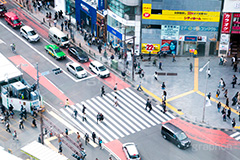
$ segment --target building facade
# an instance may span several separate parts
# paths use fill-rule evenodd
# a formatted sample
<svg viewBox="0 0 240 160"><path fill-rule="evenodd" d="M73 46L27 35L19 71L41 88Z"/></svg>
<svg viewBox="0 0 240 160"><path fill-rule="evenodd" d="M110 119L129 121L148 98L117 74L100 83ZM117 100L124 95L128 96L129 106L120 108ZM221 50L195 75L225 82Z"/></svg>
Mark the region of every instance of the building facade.
<svg viewBox="0 0 240 160"><path fill-rule="evenodd" d="M226 0L224 1L223 14L221 29L221 32L219 48L219 56L232 56L237 55L239 58L240 52L240 0Z"/></svg>
<svg viewBox="0 0 240 160"><path fill-rule="evenodd" d="M135 36L135 45L134 43L135 53L137 54L139 53L140 39L140 34L141 14L141 4L140 0L133 0L129 1L125 0L108 0L107 3L108 3L107 16L107 40L109 43L112 42L114 47L115 46L119 46L119 44L122 49L123 47L123 43L126 39L130 39ZM131 41L125 41L128 43L133 43L133 41L129 40Z"/></svg>
<svg viewBox="0 0 240 160"><path fill-rule="evenodd" d="M192 53L197 49L199 55L201 56L216 55L216 43L218 36L220 17L222 2L218 0L200 0L202 1L196 0L143 0L142 7L141 41L141 53L148 53L150 52L154 54L158 52L170 54L183 55L188 55Z"/></svg>

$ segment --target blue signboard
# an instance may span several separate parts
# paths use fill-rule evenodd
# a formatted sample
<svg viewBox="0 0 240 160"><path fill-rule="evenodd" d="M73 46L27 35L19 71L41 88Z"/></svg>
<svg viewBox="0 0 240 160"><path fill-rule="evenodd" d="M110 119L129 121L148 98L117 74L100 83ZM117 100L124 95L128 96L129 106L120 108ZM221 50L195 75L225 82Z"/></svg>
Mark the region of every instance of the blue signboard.
<svg viewBox="0 0 240 160"><path fill-rule="evenodd" d="M189 31L196 31L211 32L217 32L218 31L218 27L213 27L199 26L198 27L194 26L180 26L180 30Z"/></svg>
<svg viewBox="0 0 240 160"><path fill-rule="evenodd" d="M122 39L122 34L113 28L111 26L107 25L107 31L111 33L115 36L119 38L121 41Z"/></svg>
<svg viewBox="0 0 240 160"><path fill-rule="evenodd" d="M98 0L98 10L101 10L105 9L105 0Z"/></svg>
<svg viewBox="0 0 240 160"><path fill-rule="evenodd" d="M184 37L185 41L193 41L191 42L196 41L197 41L197 36L186 36Z"/></svg>

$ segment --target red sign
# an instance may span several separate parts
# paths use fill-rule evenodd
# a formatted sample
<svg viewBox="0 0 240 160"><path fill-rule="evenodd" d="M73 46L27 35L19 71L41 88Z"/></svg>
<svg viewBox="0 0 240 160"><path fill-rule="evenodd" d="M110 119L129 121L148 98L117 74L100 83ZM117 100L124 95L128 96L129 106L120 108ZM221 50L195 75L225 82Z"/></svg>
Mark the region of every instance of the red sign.
<svg viewBox="0 0 240 160"><path fill-rule="evenodd" d="M232 30L232 33L236 34L240 34L240 14L238 13L234 14L233 15Z"/></svg>
<svg viewBox="0 0 240 160"><path fill-rule="evenodd" d="M143 16L145 17L149 17L151 15L148 13L144 13Z"/></svg>
<svg viewBox="0 0 240 160"><path fill-rule="evenodd" d="M224 13L222 27L222 31L220 32L225 33L229 33L230 32L231 18L231 13Z"/></svg>
<svg viewBox="0 0 240 160"><path fill-rule="evenodd" d="M146 50L149 51L153 51L155 48L153 44L147 44L146 46Z"/></svg>

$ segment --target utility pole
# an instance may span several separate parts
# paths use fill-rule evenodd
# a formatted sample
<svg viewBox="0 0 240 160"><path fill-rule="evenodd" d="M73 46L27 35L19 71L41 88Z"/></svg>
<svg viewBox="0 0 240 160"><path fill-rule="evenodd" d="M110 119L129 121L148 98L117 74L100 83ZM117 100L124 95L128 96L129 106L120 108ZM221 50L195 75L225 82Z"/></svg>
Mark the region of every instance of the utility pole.
<svg viewBox="0 0 240 160"><path fill-rule="evenodd" d="M40 96L39 82L39 74L38 63L36 64L37 74L37 88L39 96L40 104L40 109L41 107L40 114L40 120L41 134L41 143L44 144L43 129L43 120L42 115L43 117L42 113L42 109L41 106L42 108L41 104L42 105L41 101L42 103L41 94Z"/></svg>
<svg viewBox="0 0 240 160"><path fill-rule="evenodd" d="M126 26L124 26L124 56L123 54L124 60L124 72L126 69L126 57L125 56L127 52L126 39Z"/></svg>
<svg viewBox="0 0 240 160"><path fill-rule="evenodd" d="M135 35L133 38L133 47L132 60L132 81L134 81L134 69L135 55Z"/></svg>

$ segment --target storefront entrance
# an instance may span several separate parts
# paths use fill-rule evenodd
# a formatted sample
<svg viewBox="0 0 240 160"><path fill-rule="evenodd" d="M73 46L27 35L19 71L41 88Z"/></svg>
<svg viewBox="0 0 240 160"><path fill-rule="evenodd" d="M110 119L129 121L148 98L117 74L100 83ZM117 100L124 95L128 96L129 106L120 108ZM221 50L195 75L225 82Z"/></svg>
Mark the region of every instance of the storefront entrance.
<svg viewBox="0 0 240 160"><path fill-rule="evenodd" d="M86 14L85 12L81 11L80 10L81 20L81 26L88 31L91 32L91 17Z"/></svg>

